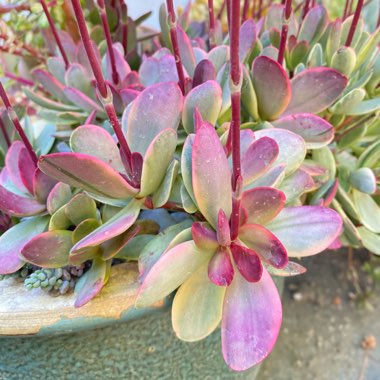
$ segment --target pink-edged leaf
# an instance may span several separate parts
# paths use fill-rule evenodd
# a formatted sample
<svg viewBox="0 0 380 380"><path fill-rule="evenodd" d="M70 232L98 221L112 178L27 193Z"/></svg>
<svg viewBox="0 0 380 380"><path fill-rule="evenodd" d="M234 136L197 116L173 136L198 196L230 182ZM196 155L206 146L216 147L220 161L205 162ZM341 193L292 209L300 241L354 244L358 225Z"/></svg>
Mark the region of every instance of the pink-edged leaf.
<svg viewBox="0 0 380 380"><path fill-rule="evenodd" d="M35 69L32 74L37 80L37 81L41 83L43 88L57 99L67 104L67 98L64 92L64 85L57 79L51 74L47 71L40 69Z"/></svg>
<svg viewBox="0 0 380 380"><path fill-rule="evenodd" d="M194 72L196 65L196 61L192 46L191 41L183 29L178 25L177 25L176 29L178 42L180 53L182 63L190 77L193 77Z"/></svg>
<svg viewBox="0 0 380 380"><path fill-rule="evenodd" d="M257 179L252 182L247 188L250 189L257 187L275 187L281 183L285 176L285 171L286 165L284 163L274 166L265 173L264 175Z"/></svg>
<svg viewBox="0 0 380 380"><path fill-rule="evenodd" d="M199 209L209 223L216 229L219 210L222 209L229 219L231 212L231 206L232 193L230 181L231 181L231 175L224 149L214 128L209 123L203 123L196 133L193 146L192 169L192 175L194 195Z"/></svg>
<svg viewBox="0 0 380 380"><path fill-rule="evenodd" d="M0 185L0 210L12 216L24 217L29 216L37 215L41 213L46 210L46 205L39 203L35 198L24 197L17 194L11 192L4 187Z"/></svg>
<svg viewBox="0 0 380 380"><path fill-rule="evenodd" d="M175 246L163 254L147 274L139 290L136 302L136 307L146 307L151 305L165 297L177 288L183 283L206 262L210 259L214 251L199 250L193 241L186 241Z"/></svg>
<svg viewBox="0 0 380 380"><path fill-rule="evenodd" d="M310 113L315 114L323 111L336 101L345 88L348 82L347 78L342 74L336 70L329 68L319 67L317 68L307 69L296 75L291 81L291 89L292 97L290 102L284 113L284 116L299 113Z"/></svg>
<svg viewBox="0 0 380 380"><path fill-rule="evenodd" d="M111 262L107 262L102 260L96 257L92 262L92 266L80 279L76 285L75 292L77 295L74 305L77 309L78 308L86 304L98 294L106 283L107 274L110 269Z"/></svg>
<svg viewBox="0 0 380 380"><path fill-rule="evenodd" d="M216 78L216 74L215 69L213 64L210 60L206 59L202 59L198 64L195 69L192 86L193 84L193 88L194 88L210 80L214 81Z"/></svg>
<svg viewBox="0 0 380 380"><path fill-rule="evenodd" d="M326 9L324 6L315 6L310 9L304 18L297 37L299 41L306 41L312 45L316 43L320 38L325 30L328 22L328 17Z"/></svg>
<svg viewBox="0 0 380 380"><path fill-rule="evenodd" d="M283 277L287 277L300 275L306 273L307 269L301 265L297 263L290 261L289 261L285 268L279 269L270 266L266 267L270 274L277 276Z"/></svg>
<svg viewBox="0 0 380 380"><path fill-rule="evenodd" d="M183 103L183 99L181 91L178 85L173 82L166 82L157 84L150 86L140 93L136 99L132 103L126 120L127 124L127 138L131 151L141 153L143 156L151 143L157 135L165 129L169 129L177 130L179 124Z"/></svg>
<svg viewBox="0 0 380 380"><path fill-rule="evenodd" d="M48 176L44 173L38 168L36 168L33 178L33 193L38 201L42 203L46 203L48 197L50 192L57 183L58 182L54 179Z"/></svg>
<svg viewBox="0 0 380 380"><path fill-rule="evenodd" d="M122 54L119 49L115 47L115 45L112 47L115 59L116 67L117 72L119 77L119 83L124 81L126 77L131 71L131 69L128 63L124 58ZM107 50L107 52L105 58L105 74L106 78L109 82L113 83L112 71L110 59L109 55Z"/></svg>
<svg viewBox="0 0 380 380"><path fill-rule="evenodd" d="M132 199L127 206L126 206L105 223L78 242L72 247L71 251L72 255L78 253L90 247L95 247L113 238L122 234L130 228L136 220L139 214L142 201L138 200Z"/></svg>
<svg viewBox="0 0 380 380"><path fill-rule="evenodd" d="M9 274L15 272L23 266L24 262L20 257L21 250L26 243L34 237L46 230L49 221L47 216L43 217L39 217L29 218L22 221L6 231L5 233L0 236L0 274Z"/></svg>
<svg viewBox="0 0 380 380"><path fill-rule="evenodd" d="M65 266L69 264L69 253L72 246L72 231L55 230L41 233L30 240L21 250L21 255L24 260L35 265L45 268L57 268Z"/></svg>
<svg viewBox="0 0 380 380"><path fill-rule="evenodd" d="M261 279L263 268L261 261L257 254L252 250L246 247L242 246L238 244L232 244L230 248L236 265L240 273L246 281L251 282L257 282Z"/></svg>
<svg viewBox="0 0 380 380"><path fill-rule="evenodd" d="M286 204L294 204L303 194L312 190L315 188L315 184L313 178L305 171L301 169L297 169L294 173L284 179L278 188L285 194L286 200Z"/></svg>
<svg viewBox="0 0 380 380"><path fill-rule="evenodd" d="M277 158L279 153L279 149L278 145L274 139L267 137L263 137L259 139L254 141L249 147L242 158L241 163L241 167L244 184L248 184L259 177L267 171L275 161Z"/></svg>
<svg viewBox="0 0 380 380"><path fill-rule="evenodd" d="M281 191L271 187L257 187L242 193L241 206L247 211L247 218L246 223L251 224L259 224L264 225L274 219L283 208L285 205L286 199L285 194Z"/></svg>
<svg viewBox="0 0 380 380"><path fill-rule="evenodd" d="M98 159L88 155L76 153L55 153L40 157L38 167L47 175L57 180L100 196L119 199L127 199L137 193L137 189L135 189L125 181L123 177L110 166Z"/></svg>
<svg viewBox="0 0 380 380"><path fill-rule="evenodd" d="M218 286L228 286L232 282L234 275L234 268L230 258L230 255L227 248L223 247L219 247L210 260L208 266L208 274L209 280L213 283Z"/></svg>
<svg viewBox="0 0 380 380"><path fill-rule="evenodd" d="M309 149L317 149L327 145L334 139L334 127L322 118L312 114L304 113L300 113L283 117L271 123L276 127L289 130L303 137L306 143L306 147Z"/></svg>
<svg viewBox="0 0 380 380"><path fill-rule="evenodd" d="M28 193L28 189L25 186L21 178L20 168L18 163L21 152L24 149L26 149L24 145L21 141L15 141L9 148L6 155L5 160L5 166L7 170L7 174L8 174L11 180L20 191Z"/></svg>
<svg viewBox="0 0 380 380"><path fill-rule="evenodd" d="M255 135L253 131L249 129L244 129L240 131L240 144L241 158L243 158L247 151L255 140Z"/></svg>
<svg viewBox="0 0 380 380"><path fill-rule="evenodd" d="M240 62L244 62L248 57L256 42L257 37L256 32L256 27L255 23L253 19L249 19L242 24L240 28L240 35L239 56Z"/></svg>
<svg viewBox="0 0 380 380"><path fill-rule="evenodd" d="M259 112L260 116L265 120L274 120L284 112L290 102L291 94L290 82L287 75L282 66L278 64L275 60L265 56L259 56L254 61L252 67L252 72L253 78L252 80L257 97Z"/></svg>
<svg viewBox="0 0 380 380"><path fill-rule="evenodd" d="M246 245L257 253L261 258L263 260L276 268L282 268L286 266L288 262L288 255L286 249L282 243L272 232L260 225L256 224L247 224L239 228L239 239Z"/></svg>
<svg viewBox="0 0 380 380"><path fill-rule="evenodd" d="M208 122L214 126L215 125L221 109L222 103L222 91L220 86L217 81L210 80L192 89L187 95L184 102L182 117L182 124L187 133L194 133L195 129L194 124L194 114L196 108L199 111L204 121Z"/></svg>
<svg viewBox="0 0 380 380"><path fill-rule="evenodd" d="M225 247L230 245L231 241L231 235L230 230L229 221L226 215L222 209L220 209L218 214L217 235L217 239L220 245Z"/></svg>
<svg viewBox="0 0 380 380"><path fill-rule="evenodd" d="M146 87L157 83L168 82L178 82L178 76L176 68L174 56L170 54L166 54L163 56L158 58L154 57L148 57L144 59L139 69L139 73L141 82Z"/></svg>
<svg viewBox="0 0 380 380"><path fill-rule="evenodd" d="M120 91L120 95L122 99L124 106L127 107L131 102L135 100L140 93L140 91L133 89L127 88Z"/></svg>
<svg viewBox="0 0 380 380"><path fill-rule="evenodd" d="M76 128L71 135L70 140L70 146L73 152L85 154L98 158L114 168L117 172L124 172L124 166L121 160L119 150L113 138L105 129L98 126L88 124L90 125L84 125Z"/></svg>
<svg viewBox="0 0 380 380"><path fill-rule="evenodd" d="M50 215L53 215L57 210L63 206L71 199L72 195L71 189L70 186L61 182L58 182L53 188L50 192L47 199L47 209Z"/></svg>
<svg viewBox="0 0 380 380"><path fill-rule="evenodd" d="M301 169L307 173L312 177L319 176L326 174L327 170L327 169L321 166L314 162L309 160L305 160L303 164L301 165L300 169Z"/></svg>
<svg viewBox="0 0 380 380"><path fill-rule="evenodd" d="M70 101L72 103L76 105L80 108L84 110L84 111L91 112L95 110L104 117L105 113L104 110L93 100L85 94L83 93L79 90L75 88L71 87L65 87L64 92L66 96Z"/></svg>
<svg viewBox="0 0 380 380"><path fill-rule="evenodd" d="M324 207L316 206L300 206L298 207L292 207L284 208L280 214L270 223L266 227L276 235L286 248L289 256L294 257L300 257L314 255L326 249L337 237L341 233L342 221L338 213L333 210Z"/></svg>
<svg viewBox="0 0 380 380"><path fill-rule="evenodd" d="M192 236L195 243L197 247L201 249L212 250L216 250L219 245L217 239L217 235L208 223L202 222L194 222L192 225Z"/></svg>
<svg viewBox="0 0 380 380"><path fill-rule="evenodd" d="M224 359L230 368L237 371L242 371L260 363L269 355L273 348L279 333L282 321L282 311L281 300L277 290L276 286L267 271L263 268L262 276L260 281L255 283L247 282L239 273L235 273L234 280L227 289L224 301L221 332L222 340L222 350Z"/></svg>
<svg viewBox="0 0 380 380"><path fill-rule="evenodd" d="M20 150L18 158L18 168L21 180L23 184L32 195L33 192L33 181L34 173L36 169L35 165L29 153L25 147L24 147Z"/></svg>

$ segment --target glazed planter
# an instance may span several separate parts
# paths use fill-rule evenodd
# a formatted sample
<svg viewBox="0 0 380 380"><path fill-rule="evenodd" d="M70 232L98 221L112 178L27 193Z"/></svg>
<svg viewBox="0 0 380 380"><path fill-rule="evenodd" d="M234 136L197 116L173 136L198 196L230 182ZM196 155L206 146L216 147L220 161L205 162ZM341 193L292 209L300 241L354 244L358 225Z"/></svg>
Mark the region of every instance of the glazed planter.
<svg viewBox="0 0 380 380"><path fill-rule="evenodd" d="M73 308L74 298L73 294L53 298L41 290L27 291L21 282L11 279L0 281L0 379L106 379L162 379L166 378L181 379L208 379L256 378L259 367L240 373L232 372L225 364L221 354L220 339L220 330L216 331L205 340L195 343L185 343L176 338L172 329L169 302L160 302L147 309L134 309L134 301L138 285L137 280L138 272L136 264L122 264L114 267L108 284L98 296L88 304L79 309Z"/></svg>

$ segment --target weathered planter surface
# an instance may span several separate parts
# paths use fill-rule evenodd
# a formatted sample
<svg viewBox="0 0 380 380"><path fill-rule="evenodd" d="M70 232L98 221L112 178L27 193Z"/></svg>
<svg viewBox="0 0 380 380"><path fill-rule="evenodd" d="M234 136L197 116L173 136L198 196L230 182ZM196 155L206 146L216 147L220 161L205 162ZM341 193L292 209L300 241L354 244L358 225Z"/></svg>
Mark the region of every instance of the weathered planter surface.
<svg viewBox="0 0 380 380"><path fill-rule="evenodd" d="M73 307L74 299L73 295L53 298L41 291L29 292L21 284L11 280L0 282L0 349L0 379L92 379L230 379L234 378L255 379L259 368L243 373L233 373L226 366L221 355L220 338L220 330L198 343L186 343L177 339L172 330L169 308L162 301L150 309L136 310L133 305L137 287L137 268L129 263L115 266L107 286L99 296L90 303L79 309Z"/></svg>

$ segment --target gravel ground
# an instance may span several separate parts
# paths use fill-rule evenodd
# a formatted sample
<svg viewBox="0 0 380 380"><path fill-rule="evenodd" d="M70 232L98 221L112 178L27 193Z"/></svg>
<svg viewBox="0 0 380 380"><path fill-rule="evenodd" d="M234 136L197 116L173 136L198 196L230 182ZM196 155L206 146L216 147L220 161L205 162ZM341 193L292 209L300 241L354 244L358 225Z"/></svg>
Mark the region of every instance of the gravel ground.
<svg viewBox="0 0 380 380"><path fill-rule="evenodd" d="M303 259L301 264L309 269L305 275L292 278L287 280L283 297L284 317L281 333L274 351L262 367L258 380L364 380L380 380L380 288L373 275L364 274L363 265L370 256L364 251L355 251L353 263L354 272L348 270L348 256L346 251L342 250L337 252L327 252L315 257ZM371 266L377 266L380 272L380 259Z"/></svg>

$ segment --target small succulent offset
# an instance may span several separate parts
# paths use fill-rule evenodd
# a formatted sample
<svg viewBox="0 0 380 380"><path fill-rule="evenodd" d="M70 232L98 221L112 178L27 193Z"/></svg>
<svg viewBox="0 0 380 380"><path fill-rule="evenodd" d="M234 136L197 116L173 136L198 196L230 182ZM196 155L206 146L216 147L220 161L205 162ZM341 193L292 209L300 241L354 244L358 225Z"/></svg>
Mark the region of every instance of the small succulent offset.
<svg viewBox="0 0 380 380"><path fill-rule="evenodd" d="M177 19L172 0L167 0L160 12L162 31L159 39L153 33L140 58L136 52L142 50L142 41L134 39L132 48L126 35L131 32L124 7L98 0L90 14L95 25L90 36L79 0L71 0L80 35L79 43L56 28L45 2L40 0L60 53L30 71L39 85L25 90L38 112L21 125L1 84L1 97L21 140L13 141L2 128L9 146L0 178L0 211L13 218L14 225L0 237L0 276L26 269L25 264L34 268L25 281L26 288L40 288L53 293L64 293L75 286L75 307L81 307L95 297L107 283L112 266L121 260L138 260L140 285L136 301L136 307L148 306L176 291L172 307L173 330L181 340L194 341L205 338L221 324L223 357L230 368L241 372L259 363L272 351L282 322L282 308L275 278L302 274L306 269L292 259L316 254L335 244L344 227L343 241L347 235L347 228L356 229L346 214L350 208L360 235L375 246L378 221L367 211L378 199L374 196L379 167L376 125L345 145L342 141L357 130L356 123L374 122L378 111L378 56L375 48L378 34L355 37L355 23L347 21L340 32L360 39L367 48L362 54L358 43L357 69L342 67L340 37L336 45L335 24L327 22L327 14L322 6L309 7L309 0L298 14L292 11L291 1L251 10L248 1L244 2L242 22L240 0L225 1L229 24L226 36L209 0L209 24L189 22L190 6ZM347 111L352 91L363 94L357 105L364 113ZM377 74L367 80L361 78L370 67ZM37 119L42 127L38 134L33 127ZM91 39L101 42L99 50ZM111 27L113 16L118 21Z"/></svg>

